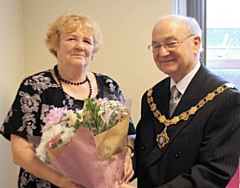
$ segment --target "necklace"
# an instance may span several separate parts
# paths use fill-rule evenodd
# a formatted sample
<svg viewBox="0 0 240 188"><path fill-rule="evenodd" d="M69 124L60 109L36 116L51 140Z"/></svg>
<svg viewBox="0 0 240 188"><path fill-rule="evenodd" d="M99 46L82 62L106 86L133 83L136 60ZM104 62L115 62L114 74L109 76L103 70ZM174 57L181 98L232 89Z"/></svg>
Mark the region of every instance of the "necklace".
<svg viewBox="0 0 240 188"><path fill-rule="evenodd" d="M88 81L88 77L86 76L85 80L84 80L81 82L72 82L64 79L59 76L59 80L62 82L72 85L79 86L77 85L81 85L87 82Z"/></svg>
<svg viewBox="0 0 240 188"><path fill-rule="evenodd" d="M166 119L166 116L161 114L161 112L157 109L156 105L153 100L152 93L153 93L153 89L151 87L148 91L147 96L147 101L149 105L151 110L156 118L157 118L159 122L164 124L164 129L161 133L156 136L156 141L158 145L159 148L161 149L168 143L170 138L169 138L167 134L167 130L168 126L176 124L181 120L186 121L188 120L189 116L193 115L208 102L212 100L218 95L222 93L227 89L232 88L234 88L234 85L230 83L227 83L220 86L212 92L207 94L204 98L197 103L197 105L193 106L188 110L184 112L177 116L175 116L171 119Z"/></svg>
<svg viewBox="0 0 240 188"><path fill-rule="evenodd" d="M76 86L81 85L87 82L89 82L89 80L86 74L85 80L84 80L81 82L73 82L63 79L60 75L58 71L57 66L55 66L54 69L55 73L57 73L56 78L58 74L58 81L63 82L67 84L74 85Z"/></svg>
<svg viewBox="0 0 240 188"><path fill-rule="evenodd" d="M92 94L92 86L90 81L88 77L87 78L87 74L85 80L81 82L76 83L65 80L62 78L61 77L58 70L57 65L55 65L54 68L54 72L58 81L62 92L64 96L65 97L66 97L62 86L62 82L72 85L81 85L87 82L88 82L89 88L89 93L88 98L90 98Z"/></svg>

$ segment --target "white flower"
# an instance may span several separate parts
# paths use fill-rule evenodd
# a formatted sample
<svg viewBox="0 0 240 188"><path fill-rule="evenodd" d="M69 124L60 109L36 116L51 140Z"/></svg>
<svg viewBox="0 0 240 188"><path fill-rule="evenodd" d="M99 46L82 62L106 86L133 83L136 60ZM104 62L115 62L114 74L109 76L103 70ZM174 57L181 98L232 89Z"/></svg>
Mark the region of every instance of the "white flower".
<svg viewBox="0 0 240 188"><path fill-rule="evenodd" d="M63 143L63 145L65 145L69 143L73 137L74 135L75 128L73 127L68 127L68 129L67 127L61 135L61 139Z"/></svg>

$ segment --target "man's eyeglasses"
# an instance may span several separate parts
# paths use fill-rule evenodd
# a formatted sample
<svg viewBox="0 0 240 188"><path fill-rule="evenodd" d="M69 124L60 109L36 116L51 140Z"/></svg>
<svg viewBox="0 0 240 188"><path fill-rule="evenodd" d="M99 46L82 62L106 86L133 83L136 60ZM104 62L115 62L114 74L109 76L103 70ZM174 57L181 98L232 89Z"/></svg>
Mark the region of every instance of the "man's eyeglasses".
<svg viewBox="0 0 240 188"><path fill-rule="evenodd" d="M167 51L173 49L182 43L187 39L192 36L194 36L194 34L192 34L182 39L178 40L173 40L173 41L160 45L162 44L155 43L148 46L148 48L151 52L156 53L158 53L162 45Z"/></svg>

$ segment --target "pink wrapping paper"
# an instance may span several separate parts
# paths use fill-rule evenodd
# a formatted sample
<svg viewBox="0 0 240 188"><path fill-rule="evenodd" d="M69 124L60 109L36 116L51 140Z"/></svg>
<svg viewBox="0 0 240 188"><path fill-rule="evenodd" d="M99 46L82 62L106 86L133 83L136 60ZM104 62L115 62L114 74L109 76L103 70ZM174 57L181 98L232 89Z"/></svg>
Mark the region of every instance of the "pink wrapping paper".
<svg viewBox="0 0 240 188"><path fill-rule="evenodd" d="M64 151L58 151L55 153L48 151L51 153L52 162L49 166L58 172L66 176L74 182L83 186L87 188L115 188L119 187L121 180L123 176L123 169L126 152L125 146L126 144L129 121L129 118L127 118L121 122L110 129L94 137L93 133L89 130L84 127L80 127L69 144L63 148L59 148ZM53 157L54 154L55 160Z"/></svg>
<svg viewBox="0 0 240 188"><path fill-rule="evenodd" d="M238 168L236 172L226 187L227 188L240 188L240 161L239 164Z"/></svg>

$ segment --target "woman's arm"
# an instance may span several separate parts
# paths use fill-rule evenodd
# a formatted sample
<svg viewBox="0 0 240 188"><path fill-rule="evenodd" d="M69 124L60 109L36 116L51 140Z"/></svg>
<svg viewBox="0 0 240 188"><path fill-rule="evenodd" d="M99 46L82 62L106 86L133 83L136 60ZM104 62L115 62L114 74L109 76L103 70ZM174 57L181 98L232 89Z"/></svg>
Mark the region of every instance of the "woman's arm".
<svg viewBox="0 0 240 188"><path fill-rule="evenodd" d="M50 182L55 185L62 188L80 188L76 184L72 183L68 178L60 174L48 167L37 157L32 149L30 144L24 139L18 136L11 134L11 142L13 158L13 162L40 179L43 179Z"/></svg>

